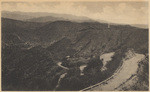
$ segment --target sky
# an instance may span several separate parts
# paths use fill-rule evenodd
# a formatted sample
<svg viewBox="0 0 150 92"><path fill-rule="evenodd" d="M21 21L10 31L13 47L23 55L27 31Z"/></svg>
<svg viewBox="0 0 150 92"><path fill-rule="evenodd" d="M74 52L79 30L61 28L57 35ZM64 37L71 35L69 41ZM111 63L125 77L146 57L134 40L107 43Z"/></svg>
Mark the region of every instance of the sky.
<svg viewBox="0 0 150 92"><path fill-rule="evenodd" d="M87 1L86 2L80 1L54 1L48 2L44 1L46 2L3 2L1 3L2 7L2 10L7 11L12 11L31 12L46 12L53 13L66 14L70 14L78 16L84 16L88 17L92 19L99 20L103 20L115 23L134 24L148 24L148 2L144 1L143 2L139 1L129 1L131 2L123 1L116 2L96 1L91 2Z"/></svg>

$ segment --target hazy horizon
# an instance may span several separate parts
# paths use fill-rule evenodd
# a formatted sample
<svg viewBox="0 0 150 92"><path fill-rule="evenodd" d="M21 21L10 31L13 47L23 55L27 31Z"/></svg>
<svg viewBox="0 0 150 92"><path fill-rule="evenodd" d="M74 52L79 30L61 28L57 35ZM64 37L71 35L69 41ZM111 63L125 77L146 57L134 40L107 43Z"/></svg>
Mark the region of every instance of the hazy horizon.
<svg viewBox="0 0 150 92"><path fill-rule="evenodd" d="M148 2L145 1L141 2L120 2L104 2L100 1L90 2L74 2L70 1L70 2L52 1L54 2L2 2L2 11L8 11L13 12L17 11L24 12L41 12L50 13L65 14L69 14L77 16L83 16L96 20L102 20L107 21L112 23L127 24L142 24L147 25L148 23Z"/></svg>

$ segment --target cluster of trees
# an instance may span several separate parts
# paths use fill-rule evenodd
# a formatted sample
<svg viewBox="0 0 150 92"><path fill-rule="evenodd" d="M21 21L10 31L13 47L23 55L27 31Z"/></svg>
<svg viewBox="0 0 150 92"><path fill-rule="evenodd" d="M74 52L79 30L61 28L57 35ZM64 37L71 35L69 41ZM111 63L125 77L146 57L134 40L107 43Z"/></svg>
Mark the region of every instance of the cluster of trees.
<svg viewBox="0 0 150 92"><path fill-rule="evenodd" d="M97 58L93 58L87 63L87 67L84 69L83 73L84 71L84 75L81 76L80 74L81 72L78 65L76 63L75 66L70 67L65 78L62 79L59 87L57 90L68 90L77 91L89 86L94 84L98 82L100 78L99 78L102 74L101 70L100 70L103 65L102 61L98 58L100 57L95 57ZM72 62L64 58L63 61L66 62L62 64L65 66L69 66L70 63L68 62Z"/></svg>
<svg viewBox="0 0 150 92"><path fill-rule="evenodd" d="M81 76L80 73L81 71L79 70L79 66L73 66L68 70L67 74L64 79L63 78L59 88L56 90L68 90L77 91L85 88L95 84L104 80L111 76L119 66L121 64L123 56L124 58L125 56L125 54L126 50L124 49L120 49L118 50L117 50L111 61L106 65L107 69L108 70L102 71L101 70L101 69L103 65L102 60L99 59L99 56L92 58L88 61L87 66L88 67L85 67L83 71L84 75ZM64 65L67 66L69 66L69 62L72 62L67 60L68 59L62 59L65 61Z"/></svg>

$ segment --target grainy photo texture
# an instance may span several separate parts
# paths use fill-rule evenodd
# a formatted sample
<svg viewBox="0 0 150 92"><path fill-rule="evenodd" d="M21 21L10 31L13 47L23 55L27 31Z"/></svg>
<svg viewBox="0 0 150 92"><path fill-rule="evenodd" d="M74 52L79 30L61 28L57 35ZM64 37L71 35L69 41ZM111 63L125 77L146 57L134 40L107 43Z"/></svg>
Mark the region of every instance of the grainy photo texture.
<svg viewBox="0 0 150 92"><path fill-rule="evenodd" d="M2 46L2 90L5 91L149 91L149 80L148 35L148 2L144 1L106 1L59 1L27 2L20 1L16 2L6 1L1 2L2 12L1 10Z"/></svg>

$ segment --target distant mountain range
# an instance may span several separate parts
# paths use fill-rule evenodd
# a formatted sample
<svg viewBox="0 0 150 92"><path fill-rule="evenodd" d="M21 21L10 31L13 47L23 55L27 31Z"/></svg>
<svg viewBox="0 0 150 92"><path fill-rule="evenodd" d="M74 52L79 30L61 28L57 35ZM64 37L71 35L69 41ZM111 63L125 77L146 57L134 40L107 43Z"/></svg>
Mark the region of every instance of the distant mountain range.
<svg viewBox="0 0 150 92"><path fill-rule="evenodd" d="M132 24L132 26L142 28L149 28L148 25L140 24Z"/></svg>
<svg viewBox="0 0 150 92"><path fill-rule="evenodd" d="M2 13L2 17L7 18L18 20L26 21L35 22L50 22L48 21L52 22L60 20L68 21L67 20L69 21L80 22L88 22L93 21L93 20L87 17L81 16L76 16L69 14L58 14L52 13L38 12L13 12L3 11Z"/></svg>
<svg viewBox="0 0 150 92"><path fill-rule="evenodd" d="M80 22L78 23L85 22L94 22L107 23L113 25L118 25L118 24L114 23L108 21L102 20L98 19L100 20L96 20L83 16L76 16L69 14L58 14L54 13L40 12L23 12L15 11L17 12L2 11L2 17L5 18L13 19L18 20L24 21L35 22L48 22L61 21L65 21ZM148 28L148 25L140 24L130 24L132 26L142 28ZM127 24L120 24L119 25L124 25L129 25Z"/></svg>

